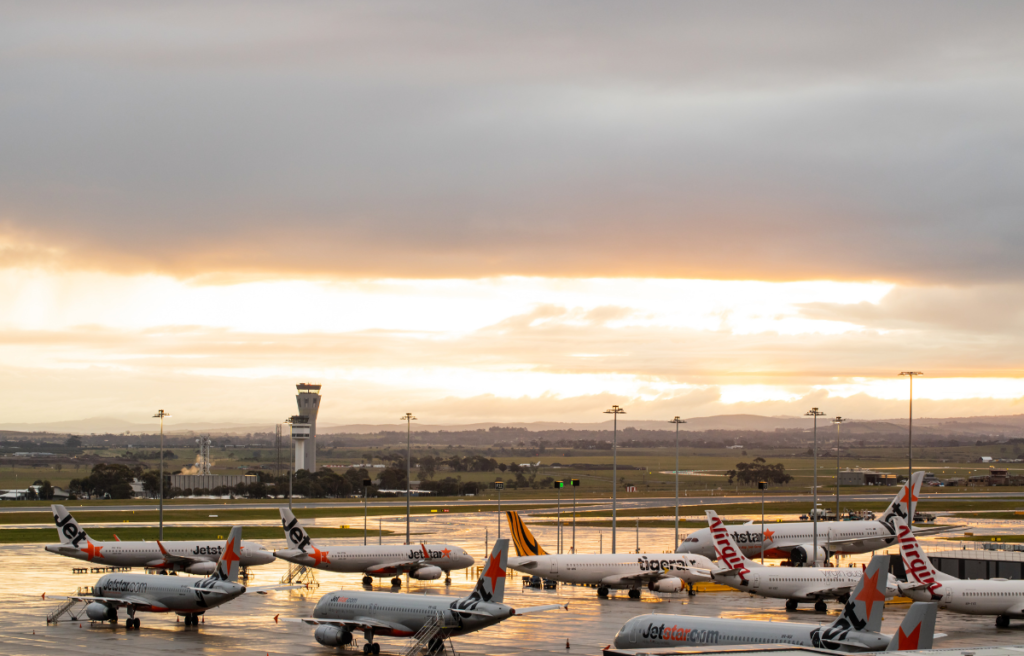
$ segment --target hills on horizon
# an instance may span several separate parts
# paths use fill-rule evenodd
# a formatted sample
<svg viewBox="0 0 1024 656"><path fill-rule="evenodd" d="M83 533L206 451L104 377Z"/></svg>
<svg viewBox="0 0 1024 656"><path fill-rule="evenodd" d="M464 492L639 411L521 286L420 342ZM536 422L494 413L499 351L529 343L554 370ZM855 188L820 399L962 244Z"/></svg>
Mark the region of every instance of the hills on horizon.
<svg viewBox="0 0 1024 656"><path fill-rule="evenodd" d="M76 434L153 434L158 432L158 424L132 422L115 418L97 417L88 419L51 422L0 424L0 432ZM914 418L914 424L930 433L991 435L1013 433L1008 437L1024 437L1024 415L1010 415L954 418ZM809 430L812 422L806 417L773 417L745 414L688 418L679 430L689 432L715 430L746 431ZM463 424L413 424L415 432L452 432L485 430L497 426L534 431L566 430L589 431L612 430L612 420L598 422L482 422ZM275 425L270 423L194 422L168 423L164 426L167 435L210 433L214 435L245 435L251 433L274 433ZM907 431L907 418L852 421L843 424L843 433L866 434L881 434ZM358 434L405 431L405 424L338 424L320 423L317 433L324 435L343 433ZM658 430L673 431L675 427L667 421L619 419L619 429ZM826 418L823 426L831 427Z"/></svg>

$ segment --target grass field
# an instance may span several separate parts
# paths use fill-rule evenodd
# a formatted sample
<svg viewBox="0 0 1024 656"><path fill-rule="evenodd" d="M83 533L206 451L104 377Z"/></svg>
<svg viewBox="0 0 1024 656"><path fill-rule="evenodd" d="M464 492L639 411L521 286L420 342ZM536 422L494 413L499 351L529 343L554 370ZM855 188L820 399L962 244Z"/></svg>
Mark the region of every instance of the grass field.
<svg viewBox="0 0 1024 656"><path fill-rule="evenodd" d="M232 528L228 525L205 527L164 527L164 540L212 540L225 539ZM0 544L54 543L58 541L53 529L27 529L9 528L0 530ZM158 528L125 527L113 529L105 528L88 529L89 536L95 540L104 541L114 540L114 535L123 540L157 540ZM338 538L363 537L363 530L352 528L347 529L318 527L306 527L308 532L312 538ZM284 540L282 530L278 527L244 527L243 532L243 540ZM368 535L376 539L379 531L369 530ZM390 535L392 531L381 531L380 535Z"/></svg>

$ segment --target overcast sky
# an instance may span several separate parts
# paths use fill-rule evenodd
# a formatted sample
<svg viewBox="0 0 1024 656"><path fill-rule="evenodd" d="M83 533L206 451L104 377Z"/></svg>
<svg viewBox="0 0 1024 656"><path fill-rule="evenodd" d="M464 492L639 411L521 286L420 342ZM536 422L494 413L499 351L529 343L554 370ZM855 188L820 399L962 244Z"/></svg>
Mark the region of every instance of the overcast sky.
<svg viewBox="0 0 1024 656"><path fill-rule="evenodd" d="M583 419L615 398L659 413L798 412L821 396L867 417L902 412L885 377L911 367L935 376L931 414L1021 412L1024 245L1024 7L1018 3L498 3L6 3L0 28L0 276L1 415L24 422L45 411L60 419L109 414L134 419L138 406L178 403L199 419L230 419L249 412L286 417L290 383L317 376L358 404L358 420L375 421L412 402L449 420ZM762 287L717 285L716 281L765 281ZM42 390L59 400L57 409L38 401ZM659 303L694 307L660 314Z"/></svg>

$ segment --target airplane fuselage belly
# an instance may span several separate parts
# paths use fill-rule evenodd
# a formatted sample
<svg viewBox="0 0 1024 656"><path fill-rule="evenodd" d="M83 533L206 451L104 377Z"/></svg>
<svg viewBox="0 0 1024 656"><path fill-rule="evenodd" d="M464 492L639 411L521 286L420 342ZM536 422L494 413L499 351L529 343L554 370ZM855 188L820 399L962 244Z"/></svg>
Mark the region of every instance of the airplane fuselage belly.
<svg viewBox="0 0 1024 656"><path fill-rule="evenodd" d="M863 574L859 568L833 568L821 570L814 568L780 567L754 568L742 577L738 576L715 577L717 581L741 591L769 598L793 599L799 601L812 601L840 596L842 594L828 591L835 588L851 588L859 582Z"/></svg>
<svg viewBox="0 0 1024 656"><path fill-rule="evenodd" d="M452 606L467 601L463 598L436 596L398 595L391 593L340 590L324 595L312 613L314 618L357 621L361 618L370 618L382 622L396 624L407 628L409 632L375 627L374 634L402 637L414 634L430 619L441 613L445 622L447 635L459 635L479 630L497 623L510 616L507 606L480 602L470 602L464 607L479 611L494 611L496 615L489 617L460 613Z"/></svg>
<svg viewBox="0 0 1024 656"><path fill-rule="evenodd" d="M1024 582L1016 581L962 581L958 582L942 582L942 588L938 591L944 595L939 603L939 608L963 614L982 615L1007 615L1014 618L1024 617ZM914 596L924 596L928 591L917 591Z"/></svg>

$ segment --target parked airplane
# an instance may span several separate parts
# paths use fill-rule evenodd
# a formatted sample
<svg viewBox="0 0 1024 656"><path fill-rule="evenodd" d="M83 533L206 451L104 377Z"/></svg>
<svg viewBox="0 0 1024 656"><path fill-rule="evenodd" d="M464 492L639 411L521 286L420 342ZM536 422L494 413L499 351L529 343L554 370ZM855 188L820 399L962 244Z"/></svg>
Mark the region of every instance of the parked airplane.
<svg viewBox="0 0 1024 656"><path fill-rule="evenodd" d="M548 554L540 545L515 511L507 511L507 516L511 534L518 556L509 560L509 566L522 572L562 582L598 585L597 594L602 597L607 596L610 588L629 589L629 598L640 598L642 586L656 592L680 592L684 584L691 587L694 582L711 580L709 572L716 567L711 560L701 555L656 553L650 554Z"/></svg>
<svg viewBox="0 0 1024 656"><path fill-rule="evenodd" d="M762 536L760 523L752 521L742 525L730 525L728 529L744 554L751 558L760 556L762 539L765 543L764 556L770 558L784 558L796 564L823 562L833 553L857 554L870 552L895 545L896 533L892 523L892 517L913 518L924 474L918 471L899 491L879 520L817 522L818 554L813 554L814 522L796 522L765 524ZM709 529L700 529L686 537L677 547L676 552L700 554L714 558L714 546ZM919 530L920 535L939 533L957 528L952 525Z"/></svg>
<svg viewBox="0 0 1024 656"><path fill-rule="evenodd" d="M786 599L786 609L790 611L796 610L800 601L815 601L815 610L822 612L827 610L825 599L838 598L845 602L851 591L864 576L859 568L815 567L766 567L745 557L721 520L713 510L706 510L720 568L711 572L713 580L738 590L765 597ZM886 596L894 596L898 593L897 580L890 575L886 576Z"/></svg>
<svg viewBox="0 0 1024 656"><path fill-rule="evenodd" d="M502 603L506 579L508 548L508 539L501 539L496 542L473 592L467 597L457 598L396 593L340 590L326 594L318 602L311 617L283 619L288 622L300 622L317 627L313 637L324 646L343 646L353 643L355 630L364 632L363 654L380 654L380 644L373 641L376 635L404 637L416 635L427 625L426 632L433 633L426 645L430 653L439 652L449 637L476 631L500 622L512 616L563 608L568 609L568 605L555 604L516 609Z"/></svg>
<svg viewBox="0 0 1024 656"><path fill-rule="evenodd" d="M1024 580L962 580L937 570L920 547L912 530L903 520L898 518L896 522L900 550L907 576L907 581L899 585L902 594L915 600L938 602L939 608L959 613L977 615L996 615L996 627L1007 628L1011 618L1024 619Z"/></svg>
<svg viewBox="0 0 1024 656"><path fill-rule="evenodd" d="M241 527L232 527L211 576L204 579L131 574L106 574L93 587L93 595L50 596L54 599L69 599L86 602L85 613L92 621L108 621L114 624L118 622L118 609L125 606L129 618L126 624L127 629L139 629L141 621L135 614L140 611L153 612L172 612L184 616L186 625L198 625L200 616L208 610L221 605L245 593L265 594L270 591L303 587L298 585L247 587L237 582L241 552Z"/></svg>
<svg viewBox="0 0 1024 656"><path fill-rule="evenodd" d="M904 649L931 649L937 610L935 603L914 603L894 636L880 633L885 597L888 556L874 556L841 614L830 625L763 621L660 614L642 615L629 620L615 636L614 645L621 650L680 646L685 647L711 645L789 644L843 652L892 651Z"/></svg>
<svg viewBox="0 0 1024 656"><path fill-rule="evenodd" d="M363 585L371 585L373 576L395 576L390 582L397 587L401 585L400 575L407 572L411 577L420 580L435 580L446 574L445 585L451 585L450 571L471 567L475 561L463 548L443 544L350 546L318 547L288 508L281 507L280 513L288 548L273 553L277 557L290 562L333 572L364 573Z"/></svg>
<svg viewBox="0 0 1024 656"><path fill-rule="evenodd" d="M217 562L223 552L225 542L216 540L196 541L115 541L109 542L92 540L63 505L53 504L52 509L61 544L45 545L45 551L97 564L101 563L107 566L160 568L171 571L181 571L201 575L210 575L215 571ZM274 560L274 554L258 543L242 541L240 566L245 567L268 564Z"/></svg>

